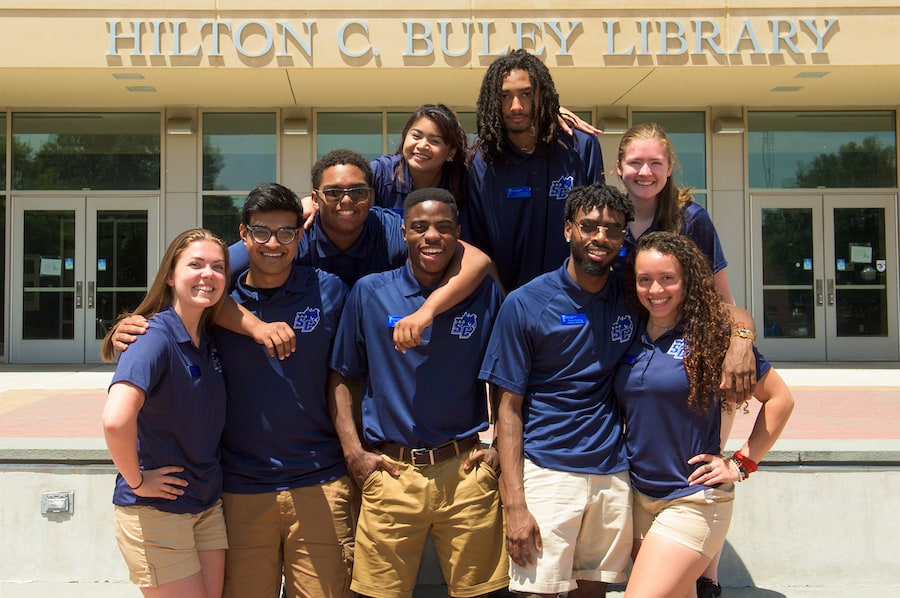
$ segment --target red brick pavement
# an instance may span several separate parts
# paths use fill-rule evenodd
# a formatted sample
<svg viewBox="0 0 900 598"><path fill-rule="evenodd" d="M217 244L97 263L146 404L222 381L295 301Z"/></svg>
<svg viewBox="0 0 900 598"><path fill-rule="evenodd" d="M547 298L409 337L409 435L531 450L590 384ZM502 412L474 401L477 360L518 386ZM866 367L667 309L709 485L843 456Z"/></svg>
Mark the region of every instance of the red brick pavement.
<svg viewBox="0 0 900 598"><path fill-rule="evenodd" d="M900 388L886 387L792 387L796 403L795 410L782 438L796 440L823 439L900 439ZM100 419L106 393L102 389L89 390L10 390L0 393L0 438L26 437L31 438L102 438ZM750 415L738 414L731 437L735 439L744 439L750 432L759 403L753 400Z"/></svg>

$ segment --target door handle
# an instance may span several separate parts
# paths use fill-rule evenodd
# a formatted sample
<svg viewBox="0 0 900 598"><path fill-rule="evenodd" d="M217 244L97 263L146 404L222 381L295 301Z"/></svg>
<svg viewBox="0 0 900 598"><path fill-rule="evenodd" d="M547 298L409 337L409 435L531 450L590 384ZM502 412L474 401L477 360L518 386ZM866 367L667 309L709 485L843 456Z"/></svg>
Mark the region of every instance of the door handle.
<svg viewBox="0 0 900 598"><path fill-rule="evenodd" d="M82 301L83 283L79 280L75 285L75 309L82 309Z"/></svg>
<svg viewBox="0 0 900 598"><path fill-rule="evenodd" d="M828 279L827 282L828 306L834 306L835 302L835 292L834 279Z"/></svg>
<svg viewBox="0 0 900 598"><path fill-rule="evenodd" d="M819 306L824 305L823 284L822 278L815 281L816 305Z"/></svg>
<svg viewBox="0 0 900 598"><path fill-rule="evenodd" d="M87 309L94 309L95 281L88 281L87 302Z"/></svg>

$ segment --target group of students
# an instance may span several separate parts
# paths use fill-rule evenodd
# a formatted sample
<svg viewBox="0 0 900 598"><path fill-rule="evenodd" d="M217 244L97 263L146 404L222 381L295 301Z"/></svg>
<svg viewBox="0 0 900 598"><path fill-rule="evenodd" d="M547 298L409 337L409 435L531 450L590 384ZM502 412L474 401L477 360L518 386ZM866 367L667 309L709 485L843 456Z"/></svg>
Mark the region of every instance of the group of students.
<svg viewBox="0 0 900 598"><path fill-rule="evenodd" d="M441 104L423 106L407 121L398 153L370 162L351 150L330 151L311 169L313 216L307 221L296 194L280 185L267 183L251 191L242 210L239 242L229 248L207 230L190 229L171 242L144 302L104 340L104 358L120 357L103 416L107 444L118 471L114 496L116 537L134 582L146 596L277 596L283 581L287 596L411 596L426 536L431 535L451 596L474 597L505 588L520 594L603 596L607 583L623 582L633 558L627 596L690 596L715 590L715 562L728 530L736 483L750 475L781 433L794 403L781 378L754 348L750 315L732 305L721 247L708 214L672 181L676 157L663 129L650 123L629 129L620 145L615 167L628 195L606 184L596 136L566 126L549 71L534 55L515 50L489 66L478 99L478 141L471 149L454 113ZM749 438L733 456L721 455L735 412L751 391L763 404ZM491 447L479 440L496 417Z"/></svg>

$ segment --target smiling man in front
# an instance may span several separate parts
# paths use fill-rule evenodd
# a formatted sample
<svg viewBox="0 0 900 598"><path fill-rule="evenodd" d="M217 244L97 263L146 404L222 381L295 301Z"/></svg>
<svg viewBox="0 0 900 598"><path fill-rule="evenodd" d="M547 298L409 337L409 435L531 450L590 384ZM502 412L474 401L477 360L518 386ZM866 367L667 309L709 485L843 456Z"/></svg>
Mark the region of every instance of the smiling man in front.
<svg viewBox="0 0 900 598"><path fill-rule="evenodd" d="M407 598L412 595L426 536L430 531L451 596L463 598L481 595L507 586L507 573L499 500L496 450L482 448L478 434L489 426L485 386L476 378L502 294L493 278L487 278L465 299L435 319L421 345L400 353L393 350L392 327L399 319L417 310L444 276L458 243L459 230L455 200L447 190L428 188L411 192L405 200L403 234L408 247L408 262L400 269L364 277L354 287L343 312L331 361L328 399L348 467L362 489L362 505L357 532L352 589L360 594L380 598ZM362 424L364 439L360 439L353 421L348 382L363 377Z"/></svg>

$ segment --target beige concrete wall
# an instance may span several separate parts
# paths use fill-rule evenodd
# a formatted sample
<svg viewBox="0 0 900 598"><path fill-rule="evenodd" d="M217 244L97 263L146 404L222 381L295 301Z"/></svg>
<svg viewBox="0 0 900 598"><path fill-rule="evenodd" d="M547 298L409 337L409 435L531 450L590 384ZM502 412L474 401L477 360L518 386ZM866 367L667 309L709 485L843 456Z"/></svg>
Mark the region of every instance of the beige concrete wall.
<svg viewBox="0 0 900 598"><path fill-rule="evenodd" d="M900 507L900 466L879 466L877 455L869 466L841 466L839 453L831 453L832 466L767 466L737 487L736 506L720 572L723 585L767 587L815 586L847 586L851 596L857 584L868 586L879 596L878 587L897 587L895 555L900 551L900 537L893 522ZM111 508L114 468L106 466L0 465L0 496L4 496L0 513L0 596L16 584L37 582L124 583L128 576L113 539ZM74 514L41 516L40 493L50 491L75 491ZM138 595L133 588L121 584L120 596ZM429 571L419 579L438 580L436 571Z"/></svg>

